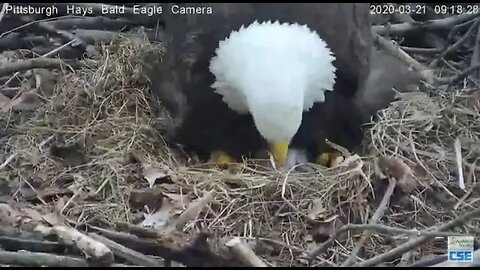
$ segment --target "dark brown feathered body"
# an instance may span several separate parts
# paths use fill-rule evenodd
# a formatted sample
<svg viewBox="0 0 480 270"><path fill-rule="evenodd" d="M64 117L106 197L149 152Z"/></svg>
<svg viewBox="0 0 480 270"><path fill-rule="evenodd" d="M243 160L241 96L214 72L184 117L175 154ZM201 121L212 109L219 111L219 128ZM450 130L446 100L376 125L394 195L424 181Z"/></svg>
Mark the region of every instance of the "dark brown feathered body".
<svg viewBox="0 0 480 270"><path fill-rule="evenodd" d="M209 71L209 65L219 41L224 39L233 31L256 20L263 21L267 20L302 24L306 24L326 41L336 57L334 64L337 69L337 78L333 92L326 94L326 101L315 105L310 111L303 114L302 124L290 147L308 148L313 156L323 149L321 143L325 137L351 149L361 141L362 135L360 128L362 116L358 105L354 100L357 92L369 74L369 61L372 44L368 5L364 3L281 3L277 4L257 3L237 3L233 4L214 3L210 4L178 4L192 6L210 6L214 14L180 15L171 14L167 6L164 18L166 35L169 39L167 43L167 55L164 61L162 71L155 75L154 90L178 119L180 123L175 131L174 140L185 146L186 150L195 152L205 159L212 151L223 150L237 158L255 153L267 146L257 130L250 115L240 115L230 109L210 87L215 78Z"/></svg>

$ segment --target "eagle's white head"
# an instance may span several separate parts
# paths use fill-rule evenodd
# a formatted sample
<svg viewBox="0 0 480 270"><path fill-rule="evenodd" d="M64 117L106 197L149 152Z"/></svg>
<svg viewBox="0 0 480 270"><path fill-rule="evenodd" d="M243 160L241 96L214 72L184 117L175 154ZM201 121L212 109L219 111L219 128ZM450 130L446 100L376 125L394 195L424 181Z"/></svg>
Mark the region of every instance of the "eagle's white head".
<svg viewBox="0 0 480 270"><path fill-rule="evenodd" d="M210 63L210 70L217 79L212 86L218 94L223 95L223 101L227 103L230 108L240 113L251 113L259 133L271 144L274 156L279 162L284 163L288 149L288 145L300 127L303 111L310 109L315 102L323 102L325 98L324 92L333 90L336 77L333 62L335 58L325 42L316 32L311 30L306 26L268 21L261 23L255 22L245 28L242 26L238 31L234 31L224 40L220 42L215 54Z"/></svg>

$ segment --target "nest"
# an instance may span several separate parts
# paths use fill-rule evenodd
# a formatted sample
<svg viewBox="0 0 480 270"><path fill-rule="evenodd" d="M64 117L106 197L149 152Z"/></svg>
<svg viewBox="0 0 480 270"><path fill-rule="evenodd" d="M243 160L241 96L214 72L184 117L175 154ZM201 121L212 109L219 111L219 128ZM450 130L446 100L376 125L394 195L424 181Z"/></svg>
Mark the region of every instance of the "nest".
<svg viewBox="0 0 480 270"><path fill-rule="evenodd" d="M159 115L152 102L152 96L142 75L142 59L146 54L162 57L162 46L142 40L133 40L120 37L110 45L102 47L98 57L87 61L88 66L73 73L65 73L46 103L29 118L16 124L8 143L10 153L18 153L19 159L9 177L16 180L16 200L28 200L41 207L43 212L57 211L75 224L113 224L118 221L139 224L145 221L144 213L158 211L166 204L158 205L164 198L172 206L171 215L176 216L187 208L188 203L213 190L213 200L199 215L186 222L182 232L194 235L201 229L206 229L218 239L237 236L251 242L257 255L273 265L282 266L303 265L306 261L306 252L327 241L344 223L367 224L379 207L387 189L389 176L395 176L395 166L404 165L403 174L399 179L388 206L378 223L402 229L425 229L453 219L462 211L480 207L476 182L480 168L477 161L480 155L479 95L465 89L438 91L429 96L421 92L399 94L397 100L379 113L377 119L367 126L363 152L351 156L338 166L328 169L313 165L302 171L295 170L286 174L267 171L256 165L239 163L234 173L200 164L191 165L167 144L156 126L167 118ZM387 230L376 233L365 242L358 256L368 258L381 254L404 242L407 234L396 235ZM344 261L362 236L360 231L339 238L321 257L319 264L328 266ZM430 254L444 254L447 242L443 239L423 246L410 254L415 259ZM138 198L139 190L151 190L161 188L162 195L136 208L133 197ZM459 188L459 169L455 145L461 149L461 169L467 192ZM472 234L478 226L473 223L463 229ZM39 191L29 198L27 190Z"/></svg>

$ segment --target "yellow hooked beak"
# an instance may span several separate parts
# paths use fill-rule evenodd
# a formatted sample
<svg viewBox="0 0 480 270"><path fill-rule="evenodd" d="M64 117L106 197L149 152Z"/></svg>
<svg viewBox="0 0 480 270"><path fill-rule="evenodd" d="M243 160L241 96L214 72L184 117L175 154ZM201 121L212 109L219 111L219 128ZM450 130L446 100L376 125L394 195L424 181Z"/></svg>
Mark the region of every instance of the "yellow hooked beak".
<svg viewBox="0 0 480 270"><path fill-rule="evenodd" d="M270 150L277 165L280 168L284 166L286 162L289 146L289 142L285 141L281 142L276 142L271 144L270 146Z"/></svg>

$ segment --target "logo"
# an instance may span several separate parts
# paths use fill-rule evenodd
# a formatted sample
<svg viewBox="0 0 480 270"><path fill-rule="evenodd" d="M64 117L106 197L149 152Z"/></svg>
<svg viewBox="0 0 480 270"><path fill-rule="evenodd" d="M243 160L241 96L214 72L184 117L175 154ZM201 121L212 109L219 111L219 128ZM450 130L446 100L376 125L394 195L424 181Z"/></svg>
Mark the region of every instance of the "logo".
<svg viewBox="0 0 480 270"><path fill-rule="evenodd" d="M473 262L474 240L474 236L452 236L448 238L448 261L453 262Z"/></svg>

